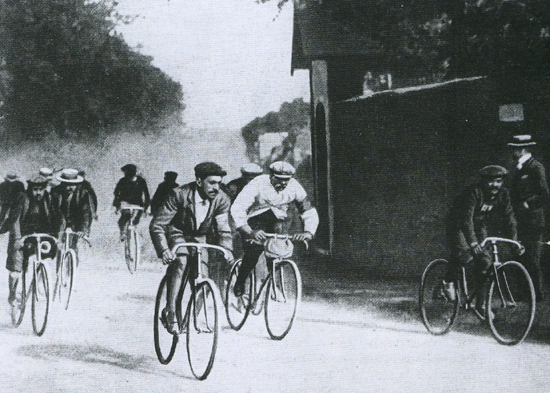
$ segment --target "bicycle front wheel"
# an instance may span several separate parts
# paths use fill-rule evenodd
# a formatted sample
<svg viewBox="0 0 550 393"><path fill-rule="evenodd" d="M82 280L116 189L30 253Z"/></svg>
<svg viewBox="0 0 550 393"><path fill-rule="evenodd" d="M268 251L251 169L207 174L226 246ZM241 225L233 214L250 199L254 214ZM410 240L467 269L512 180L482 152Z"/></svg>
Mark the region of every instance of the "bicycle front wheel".
<svg viewBox="0 0 550 393"><path fill-rule="evenodd" d="M514 261L508 261L497 268L497 272L489 287L487 295L487 314L486 318L493 335L498 342L505 345L515 345L523 341L530 331L535 315L536 296L532 281L527 271L523 265Z"/></svg>
<svg viewBox="0 0 550 393"><path fill-rule="evenodd" d="M456 320L459 308L459 296L458 289L455 282L455 290L454 297L449 298L443 291L443 281L449 267L449 263L443 259L438 259L431 262L426 268L423 273L420 287L419 298L419 304L423 323L429 332L435 335L441 335L449 332Z"/></svg>
<svg viewBox="0 0 550 393"><path fill-rule="evenodd" d="M250 305L254 296L252 288L254 277L254 270L252 270L245 283L245 292L241 297L236 297L234 293L234 288L241 265L243 259L239 259L232 267L229 279L226 288L226 296L225 309L228 322L231 328L238 331L242 328L250 312Z"/></svg>
<svg viewBox="0 0 550 393"><path fill-rule="evenodd" d="M161 281L158 290L156 298L154 314L154 338L155 352L160 363L165 365L171 362L174 355L178 341L178 336L168 332L161 321L161 313L167 303L166 296L167 298L167 277L165 276Z"/></svg>
<svg viewBox="0 0 550 393"><path fill-rule="evenodd" d="M291 328L294 320L301 297L301 293L302 289L300 273L295 263L289 260L284 260L277 263L272 274L268 279L267 288L265 297L264 312L266 327L271 338L275 340L281 340L287 335Z"/></svg>
<svg viewBox="0 0 550 393"><path fill-rule="evenodd" d="M125 254L127 266L129 271L133 274L137 269L140 257L140 243L138 234L135 228L129 228L126 237Z"/></svg>
<svg viewBox="0 0 550 393"><path fill-rule="evenodd" d="M37 336L41 336L44 332L46 328L49 308L49 286L47 274L44 264L39 263L36 269L35 279L33 280L32 301L32 318L33 330Z"/></svg>
<svg viewBox="0 0 550 393"><path fill-rule="evenodd" d="M208 279L196 285L195 296L189 300L187 311L187 349L189 364L192 372L195 377L200 380L204 380L210 372L214 363L219 333L218 313L214 289L216 285Z"/></svg>
<svg viewBox="0 0 550 393"><path fill-rule="evenodd" d="M68 249L62 256L58 272L54 294L54 301L56 292L58 295L58 299L62 305L64 305L66 311L68 309L69 303L71 297L74 277L76 254L74 250Z"/></svg>

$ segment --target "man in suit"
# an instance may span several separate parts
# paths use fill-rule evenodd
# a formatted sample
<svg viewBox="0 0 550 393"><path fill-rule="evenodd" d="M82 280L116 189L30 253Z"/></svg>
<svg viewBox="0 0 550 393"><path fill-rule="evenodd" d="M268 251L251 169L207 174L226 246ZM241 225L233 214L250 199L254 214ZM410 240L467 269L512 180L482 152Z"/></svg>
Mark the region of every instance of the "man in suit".
<svg viewBox="0 0 550 393"><path fill-rule="evenodd" d="M168 171L164 173L164 181L158 185L157 189L154 194L151 200L151 212L154 216L162 205L167 197L170 191L175 188L179 186L179 184L175 182L178 174L172 171Z"/></svg>
<svg viewBox="0 0 550 393"><path fill-rule="evenodd" d="M4 222L7 220L10 209L20 193L25 192L25 187L23 183L16 174L10 173L5 176L4 181L0 185L0 234L7 232L9 230L8 225L4 225Z"/></svg>
<svg viewBox="0 0 550 393"><path fill-rule="evenodd" d="M512 151L512 155L516 164L511 177L511 195L513 207L518 223L518 238L527 249L521 261L527 268L533 280L538 302L544 299L543 287L543 276L540 263L542 248L542 240L545 227L545 211L550 195L547 183L544 166L532 156L530 148L536 144L530 135L515 135L508 144Z"/></svg>
<svg viewBox="0 0 550 393"><path fill-rule="evenodd" d="M489 165L480 170L480 180L476 183L469 186L455 199L451 208L447 225L447 239L450 252L449 269L443 283L444 296L453 301L456 293L453 282L460 276L460 267L472 261L475 275L475 286L479 289L487 279L487 274L492 263L492 257L490 251L481 247L480 243L488 236L501 236L510 238L517 241L517 225L513 210L509 193L503 186L507 171L504 167L496 165ZM491 226L495 222L502 222L502 226ZM481 306L482 297L478 297L478 305Z"/></svg>
<svg viewBox="0 0 550 393"><path fill-rule="evenodd" d="M223 176L227 174L218 164L211 162L202 162L195 167L195 181L173 189L152 219L150 225L150 235L157 254L164 264L169 264L167 271L168 280L167 285L167 304L161 314L161 320L166 329L173 334L178 334L175 310L176 298L180 288L184 270L190 256L190 250L180 250L176 256L171 251L177 243L192 242L205 242L206 235L212 230L216 231L219 245L232 251L232 238L229 220L230 199L220 188Z"/></svg>

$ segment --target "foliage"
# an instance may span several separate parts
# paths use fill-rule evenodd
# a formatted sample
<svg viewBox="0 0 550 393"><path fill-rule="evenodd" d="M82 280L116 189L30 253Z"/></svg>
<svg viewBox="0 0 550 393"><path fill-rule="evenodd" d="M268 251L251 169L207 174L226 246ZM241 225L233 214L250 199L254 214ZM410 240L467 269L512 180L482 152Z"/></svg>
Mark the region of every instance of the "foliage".
<svg viewBox="0 0 550 393"><path fill-rule="evenodd" d="M183 109L181 86L151 64L152 58L133 51L115 30L118 23L131 23L131 18L118 14L115 0L0 0L0 57L5 58L6 68L11 77L10 92L7 102L11 123L20 130L23 137L38 138L45 133L54 131L62 135L68 132L89 133L98 128L113 125L129 119L144 123L153 122L166 113Z"/></svg>
<svg viewBox="0 0 550 393"><path fill-rule="evenodd" d="M293 0L297 3L317 4L330 19L346 30L361 33L378 43L384 52L383 60L388 66L386 72L397 72L406 78L421 75L429 76L434 74L460 76L486 75L523 72L550 75L550 0L411 0L407 1L381 0ZM289 0L278 0L279 8L283 7ZM262 3L271 0L257 0Z"/></svg>

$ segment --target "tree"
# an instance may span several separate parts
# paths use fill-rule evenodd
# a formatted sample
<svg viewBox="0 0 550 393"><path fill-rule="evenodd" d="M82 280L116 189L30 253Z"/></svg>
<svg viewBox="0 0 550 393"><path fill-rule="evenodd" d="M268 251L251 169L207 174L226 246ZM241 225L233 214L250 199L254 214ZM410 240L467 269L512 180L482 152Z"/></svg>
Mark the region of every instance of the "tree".
<svg viewBox="0 0 550 393"><path fill-rule="evenodd" d="M24 137L38 138L46 131L54 131L62 135L68 131L90 133L96 129L132 119L142 123L153 122L165 113L183 109L181 86L151 64L153 59L132 50L115 30L118 23L130 23L131 18L120 15L116 10L116 0L0 0L0 57L5 58L6 68L11 77L9 93L6 106L13 125L18 128Z"/></svg>

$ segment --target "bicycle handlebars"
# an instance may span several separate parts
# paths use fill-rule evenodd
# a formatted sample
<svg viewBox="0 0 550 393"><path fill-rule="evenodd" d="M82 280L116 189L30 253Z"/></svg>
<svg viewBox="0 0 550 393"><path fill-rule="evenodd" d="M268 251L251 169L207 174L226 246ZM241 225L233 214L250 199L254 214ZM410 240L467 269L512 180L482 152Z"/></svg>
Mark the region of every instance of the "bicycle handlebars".
<svg viewBox="0 0 550 393"><path fill-rule="evenodd" d="M71 228L67 228L64 232L65 235L70 235L77 236L77 232L73 231ZM84 241L90 246L88 247L92 247L91 241L87 235L86 235L79 239L85 240Z"/></svg>
<svg viewBox="0 0 550 393"><path fill-rule="evenodd" d="M267 238L285 239L289 239L292 240L293 235L286 234L266 233L265 234ZM303 242L307 250L309 248L309 244L307 240L303 240ZM261 243L253 239L250 239L250 241L259 244L263 244L266 242L265 241Z"/></svg>
<svg viewBox="0 0 550 393"><path fill-rule="evenodd" d="M499 242L507 243L515 245L518 249L522 249L525 247L518 242L511 239L504 238L498 237L486 237L488 238L484 239L480 246L483 247L488 243L495 244Z"/></svg>
<svg viewBox="0 0 550 393"><path fill-rule="evenodd" d="M187 242L185 243L179 243L174 246L171 251L175 256L177 254L176 253L179 248L186 247L193 247L197 248L198 251L203 248L210 249L216 249L224 253L224 258L227 260L233 260L233 256L232 252L220 246L213 245L205 243Z"/></svg>

